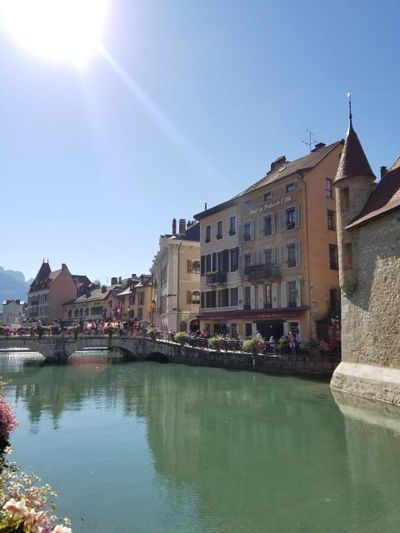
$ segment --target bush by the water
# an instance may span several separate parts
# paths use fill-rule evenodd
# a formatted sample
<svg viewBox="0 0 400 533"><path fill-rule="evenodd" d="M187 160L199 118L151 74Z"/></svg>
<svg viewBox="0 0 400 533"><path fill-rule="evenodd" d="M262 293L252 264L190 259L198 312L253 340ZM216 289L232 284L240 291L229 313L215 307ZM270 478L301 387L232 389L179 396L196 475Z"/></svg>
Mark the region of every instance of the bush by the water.
<svg viewBox="0 0 400 533"><path fill-rule="evenodd" d="M174 337L174 340L182 345L190 342L190 336L185 332L177 332Z"/></svg>

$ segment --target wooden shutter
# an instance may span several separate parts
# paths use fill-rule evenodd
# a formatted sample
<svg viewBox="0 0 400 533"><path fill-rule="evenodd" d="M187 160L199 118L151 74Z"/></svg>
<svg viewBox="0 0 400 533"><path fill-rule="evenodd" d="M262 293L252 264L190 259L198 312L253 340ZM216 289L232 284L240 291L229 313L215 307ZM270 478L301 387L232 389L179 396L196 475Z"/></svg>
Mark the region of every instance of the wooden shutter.
<svg viewBox="0 0 400 533"><path fill-rule="evenodd" d="M187 304L191 304L192 302L192 295L191 291L187 291Z"/></svg>
<svg viewBox="0 0 400 533"><path fill-rule="evenodd" d="M298 241L296 241L295 246L295 250L296 266L300 266L300 242Z"/></svg>
<svg viewBox="0 0 400 533"><path fill-rule="evenodd" d="M281 308L286 308L287 306L287 282L281 282Z"/></svg>
<svg viewBox="0 0 400 533"><path fill-rule="evenodd" d="M301 295L300 291L301 287L301 283L300 280L296 280L296 306L299 307L301 306Z"/></svg>
<svg viewBox="0 0 400 533"><path fill-rule="evenodd" d="M280 230L281 232L285 231L286 227L286 211L284 210L280 210L279 214L280 222Z"/></svg>
<svg viewBox="0 0 400 533"><path fill-rule="evenodd" d="M271 234L275 236L276 228L275 220L276 216L274 211L272 214L271 212Z"/></svg>
<svg viewBox="0 0 400 533"><path fill-rule="evenodd" d="M271 294L272 300L272 306L273 308L277 308L278 307L277 294L277 283L273 283L272 286Z"/></svg>
<svg viewBox="0 0 400 533"><path fill-rule="evenodd" d="M193 270L192 266L192 262L191 260L187 260L187 273L192 273Z"/></svg>
<svg viewBox="0 0 400 533"><path fill-rule="evenodd" d="M300 205L298 204L296 204L295 209L295 228L298 228L300 225Z"/></svg>

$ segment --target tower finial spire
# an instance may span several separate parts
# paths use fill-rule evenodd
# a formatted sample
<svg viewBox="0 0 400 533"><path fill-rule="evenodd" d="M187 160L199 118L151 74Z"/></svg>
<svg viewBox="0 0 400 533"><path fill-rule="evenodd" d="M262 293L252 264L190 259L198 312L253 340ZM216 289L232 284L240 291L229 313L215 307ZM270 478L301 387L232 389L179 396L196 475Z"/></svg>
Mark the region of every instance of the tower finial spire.
<svg viewBox="0 0 400 533"><path fill-rule="evenodd" d="M349 116L350 126L352 126L352 104L351 97L351 93L350 90L347 94L349 106Z"/></svg>

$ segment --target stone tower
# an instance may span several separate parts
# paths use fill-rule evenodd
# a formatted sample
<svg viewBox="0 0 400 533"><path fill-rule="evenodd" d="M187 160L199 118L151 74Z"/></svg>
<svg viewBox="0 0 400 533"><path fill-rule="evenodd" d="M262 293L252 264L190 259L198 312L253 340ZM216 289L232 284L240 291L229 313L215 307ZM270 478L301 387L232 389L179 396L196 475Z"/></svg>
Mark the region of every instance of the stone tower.
<svg viewBox="0 0 400 533"><path fill-rule="evenodd" d="M339 271L339 280L340 286L345 295L352 295L358 284L359 265L358 232L353 230L346 230L347 226L361 213L374 188L375 177L356 133L353 128L351 110L350 110L348 130L338 169L334 183L337 189L336 200L338 243Z"/></svg>

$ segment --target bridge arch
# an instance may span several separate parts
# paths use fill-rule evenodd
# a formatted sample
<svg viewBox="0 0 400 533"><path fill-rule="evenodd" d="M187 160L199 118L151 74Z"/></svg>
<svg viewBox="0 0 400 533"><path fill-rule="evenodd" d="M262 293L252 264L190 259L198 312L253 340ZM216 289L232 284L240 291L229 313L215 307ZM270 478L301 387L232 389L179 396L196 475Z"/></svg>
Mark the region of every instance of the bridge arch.
<svg viewBox="0 0 400 533"><path fill-rule="evenodd" d="M162 364L166 364L170 362L169 358L164 354L160 352L152 352L146 356L146 361L153 362L157 362Z"/></svg>

